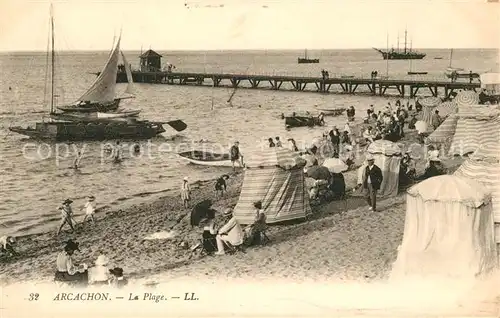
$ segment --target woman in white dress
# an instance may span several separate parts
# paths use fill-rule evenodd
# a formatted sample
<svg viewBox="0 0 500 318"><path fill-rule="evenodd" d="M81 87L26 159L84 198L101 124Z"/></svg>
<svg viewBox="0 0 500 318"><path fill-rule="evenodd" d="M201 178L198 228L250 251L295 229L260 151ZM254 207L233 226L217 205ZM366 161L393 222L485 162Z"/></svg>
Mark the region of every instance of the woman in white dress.
<svg viewBox="0 0 500 318"><path fill-rule="evenodd" d="M187 208L189 207L190 195L190 191L191 193L190 187L188 183L188 176L184 177L183 182L181 188L181 199L185 208Z"/></svg>

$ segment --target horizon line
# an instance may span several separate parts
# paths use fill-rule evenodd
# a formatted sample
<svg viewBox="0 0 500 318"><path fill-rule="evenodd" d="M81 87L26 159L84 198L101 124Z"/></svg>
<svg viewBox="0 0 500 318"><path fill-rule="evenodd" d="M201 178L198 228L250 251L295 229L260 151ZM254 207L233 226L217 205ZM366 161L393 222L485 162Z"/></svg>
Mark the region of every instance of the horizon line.
<svg viewBox="0 0 500 318"><path fill-rule="evenodd" d="M261 48L249 49L237 49L233 48L227 49L150 49L126 49L121 51L135 51L139 52L143 51L145 52L149 50L167 52L214 52L227 51L232 52L259 51L301 51L306 49L297 48L283 48L265 49ZM452 47L432 48L412 48L411 51L428 50L500 50L500 47L477 47L473 48L469 47ZM329 48L307 49L311 51L337 51L360 50L374 50L374 47L365 48ZM67 50L61 49L56 52L108 52L110 49L77 49ZM38 49L30 50L0 50L0 53L44 53L47 51ZM386 48L381 48L381 50L386 50Z"/></svg>

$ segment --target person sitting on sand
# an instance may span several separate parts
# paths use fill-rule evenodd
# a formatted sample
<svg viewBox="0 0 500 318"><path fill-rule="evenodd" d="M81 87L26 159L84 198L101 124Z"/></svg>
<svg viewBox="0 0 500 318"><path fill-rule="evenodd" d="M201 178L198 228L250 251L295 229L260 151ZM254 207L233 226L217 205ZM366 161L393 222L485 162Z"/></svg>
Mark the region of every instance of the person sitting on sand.
<svg viewBox="0 0 500 318"><path fill-rule="evenodd" d="M8 256L15 256L20 255L15 251L14 246L16 243L15 237L11 236L3 236L1 237L0 238L0 251L2 254L6 254Z"/></svg>
<svg viewBox="0 0 500 318"><path fill-rule="evenodd" d="M58 230L56 236L57 234L58 236L65 224L68 224L71 229L72 232L74 232L74 225L73 214L71 206L71 203L74 201L70 199L66 199L67 200L63 201L63 204L57 209L61 211L61 223Z"/></svg>
<svg viewBox="0 0 500 318"><path fill-rule="evenodd" d="M191 195L190 197L191 191L188 181L188 176L184 177L181 187L181 199L184 207L187 208L189 207L189 202L191 199Z"/></svg>
<svg viewBox="0 0 500 318"><path fill-rule="evenodd" d="M292 138L290 138L288 139L289 143L289 148L290 150L295 152L299 151L299 150L294 139Z"/></svg>
<svg viewBox="0 0 500 318"><path fill-rule="evenodd" d="M409 129L415 129L415 125L417 122L418 121L415 115L416 114L412 114L412 115L409 121L408 128Z"/></svg>
<svg viewBox="0 0 500 318"><path fill-rule="evenodd" d="M77 268L73 263L72 256L75 251L79 251L79 243L68 239L63 251L58 254L56 265L56 271L54 280L61 282L78 282L84 284L88 284L88 272L86 264L82 264Z"/></svg>
<svg viewBox="0 0 500 318"><path fill-rule="evenodd" d="M268 138L269 148L276 147L276 145L273 140L272 138Z"/></svg>
<svg viewBox="0 0 500 318"><path fill-rule="evenodd" d="M95 262L95 266L90 268L88 271L88 278L89 284L94 285L108 285L108 283L111 278L108 267L109 259L104 255L99 255Z"/></svg>
<svg viewBox="0 0 500 318"><path fill-rule="evenodd" d="M230 175L224 174L216 180L215 187L216 196L217 198L222 197L225 191L227 191L226 179L227 181L230 177L228 176Z"/></svg>
<svg viewBox="0 0 500 318"><path fill-rule="evenodd" d="M275 136L276 144L275 142L276 146L277 147L282 147L282 144L278 135L276 138Z"/></svg>
<svg viewBox="0 0 500 318"><path fill-rule="evenodd" d="M202 239L203 249L208 255L212 255L217 250L217 246L216 237L217 232L214 227L214 223L213 220L209 220L208 224L204 226L202 235Z"/></svg>
<svg viewBox="0 0 500 318"><path fill-rule="evenodd" d="M368 144L372 143L374 141L373 137L372 127L370 126L368 126L367 130L366 130L363 132L363 136Z"/></svg>
<svg viewBox="0 0 500 318"><path fill-rule="evenodd" d="M240 225L234 216L232 216L232 210L230 209L225 210L223 215L227 218L230 218L225 225L220 228L216 237L217 249L219 250L214 254L219 255L225 255L224 243L228 243L235 247L239 246L243 244L244 237L244 233Z"/></svg>
<svg viewBox="0 0 500 318"><path fill-rule="evenodd" d="M109 272L112 276L110 282L109 281L110 286L116 287L117 288L121 288L127 285L128 284L128 280L124 277L123 273L123 269L119 267L116 267L112 269L109 269Z"/></svg>
<svg viewBox="0 0 500 318"><path fill-rule="evenodd" d="M94 215L96 209L95 202L95 197L93 196L88 196L87 201L85 204L84 208L86 209L86 213L84 218L83 221L84 224L87 220L88 219L90 219L93 224L95 224L95 220Z"/></svg>

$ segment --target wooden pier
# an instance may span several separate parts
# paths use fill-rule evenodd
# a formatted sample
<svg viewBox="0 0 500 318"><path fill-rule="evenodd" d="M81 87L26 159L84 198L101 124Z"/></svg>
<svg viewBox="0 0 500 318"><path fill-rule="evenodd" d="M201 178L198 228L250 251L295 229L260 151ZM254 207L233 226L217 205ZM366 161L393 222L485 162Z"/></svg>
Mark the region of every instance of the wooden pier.
<svg viewBox="0 0 500 318"><path fill-rule="evenodd" d="M374 95L387 96L415 97L420 93L426 93L436 97L449 98L452 93L458 90L475 90L481 87L479 82L454 82L443 80L403 79L369 78L342 77L325 79L318 77L285 76L277 75L258 75L211 73L163 72L132 71L134 82L145 83L160 83L172 85L188 85L214 87L223 87L296 91L305 92L336 93L352 94L361 93ZM126 72L118 72L117 77L117 82L127 82Z"/></svg>

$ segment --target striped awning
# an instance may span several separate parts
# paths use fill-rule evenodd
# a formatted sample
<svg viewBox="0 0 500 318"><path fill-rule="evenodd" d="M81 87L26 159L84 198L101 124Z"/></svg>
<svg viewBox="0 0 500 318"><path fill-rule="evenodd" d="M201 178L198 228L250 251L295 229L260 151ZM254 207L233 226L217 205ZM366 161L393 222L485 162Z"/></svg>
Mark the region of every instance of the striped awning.
<svg viewBox="0 0 500 318"><path fill-rule="evenodd" d="M476 92L472 91L460 91L456 96L453 101L459 106L475 105L479 104L479 96Z"/></svg>
<svg viewBox="0 0 500 318"><path fill-rule="evenodd" d="M285 169L291 169L297 167L302 167L306 165L306 161L298 155L298 153L292 151L286 148L280 147L273 147L271 148L260 148L253 152L248 159L245 159L245 163L247 167L251 168L264 167L273 167L277 166L281 167Z"/></svg>
<svg viewBox="0 0 500 318"><path fill-rule="evenodd" d="M418 102L421 106L426 107L436 107L443 102L442 101L440 98L436 97L425 97L425 98L418 100Z"/></svg>
<svg viewBox="0 0 500 318"><path fill-rule="evenodd" d="M373 155L374 154L382 154L388 156L396 156L401 155L401 150L397 144L388 140L377 140L372 143L369 146L367 150L368 153Z"/></svg>
<svg viewBox="0 0 500 318"><path fill-rule="evenodd" d="M490 120L499 116L500 115L500 111L497 107L493 106L481 105L463 105L458 108L458 114L460 118L472 118L478 120Z"/></svg>
<svg viewBox="0 0 500 318"><path fill-rule="evenodd" d="M491 117L473 116L466 116L462 117L459 113L459 118L450 148L450 155L462 155L475 152L481 145L498 142L498 138L500 123L498 117ZM478 107L476 108L471 108L477 110L482 109Z"/></svg>
<svg viewBox="0 0 500 318"><path fill-rule="evenodd" d="M500 140L495 141L497 142L490 142L479 145L479 148L469 157L471 160L484 161L490 162L495 163L493 162L499 163L500 161Z"/></svg>
<svg viewBox="0 0 500 318"><path fill-rule="evenodd" d="M456 113L458 108L456 103L447 101L449 102L446 102L442 103L435 109L439 111L440 116L445 117L453 113Z"/></svg>
<svg viewBox="0 0 500 318"><path fill-rule="evenodd" d="M426 143L446 143L451 142L452 138L455 133L456 128L458 120L458 115L454 113L449 115L433 133L426 138Z"/></svg>

